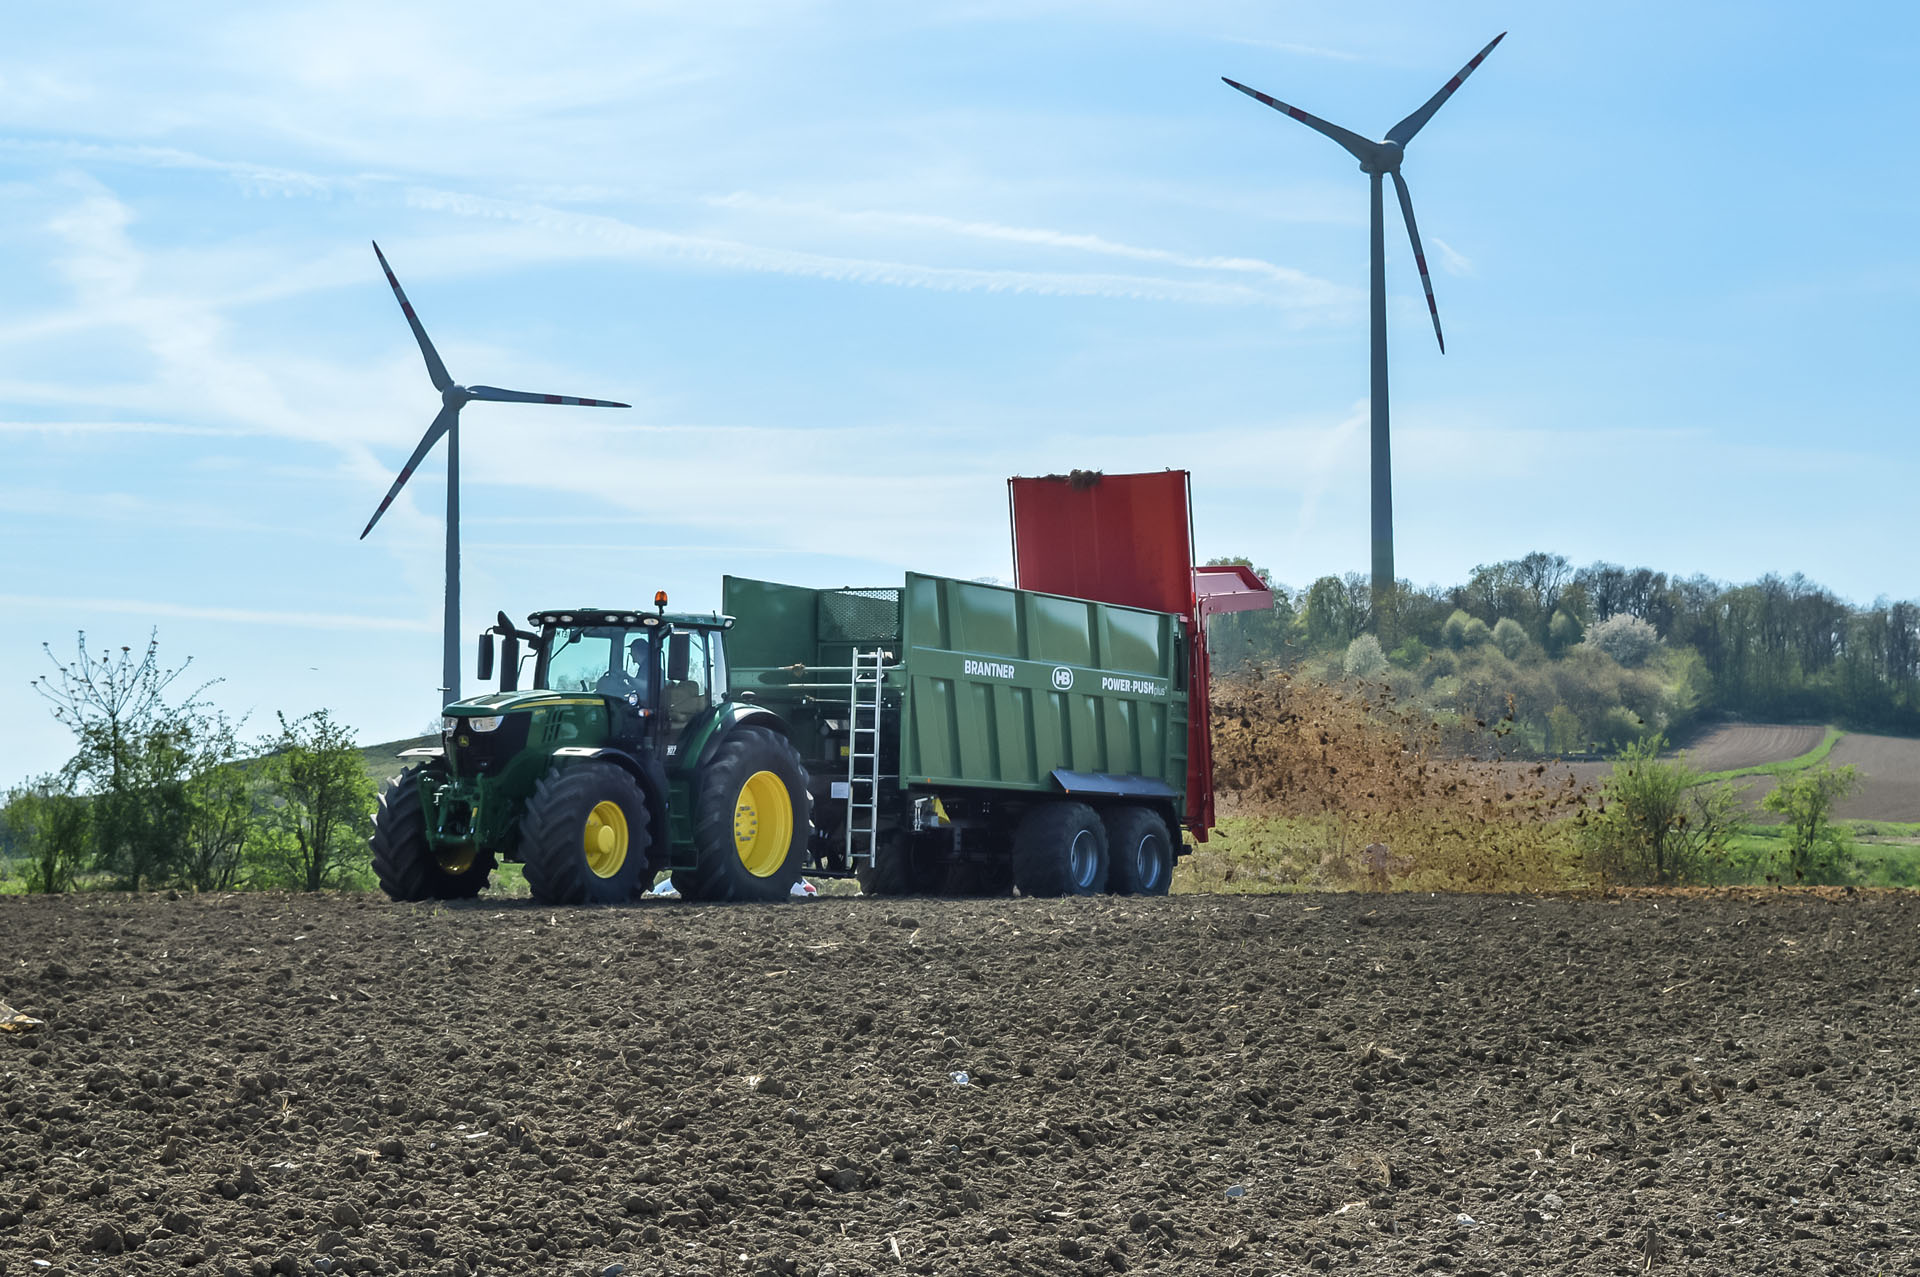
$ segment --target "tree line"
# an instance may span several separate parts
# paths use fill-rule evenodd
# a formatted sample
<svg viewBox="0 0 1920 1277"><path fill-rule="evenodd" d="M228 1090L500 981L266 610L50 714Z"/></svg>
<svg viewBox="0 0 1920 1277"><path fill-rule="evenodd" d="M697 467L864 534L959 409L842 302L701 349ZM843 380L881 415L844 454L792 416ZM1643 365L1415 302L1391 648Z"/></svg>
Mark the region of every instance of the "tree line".
<svg viewBox="0 0 1920 1277"><path fill-rule="evenodd" d="M82 631L74 660L64 663L47 650L54 670L32 684L74 738L75 753L61 769L12 787L0 809L0 867L12 866L32 891L58 892L89 882L135 891L170 886L222 891L244 886L317 890L349 880L363 859L373 788L351 733L322 710L291 720L277 713L276 728L255 739L203 699L211 682L181 696L175 692L191 661L169 669L161 662L156 634L143 649L91 652Z"/></svg>
<svg viewBox="0 0 1920 1277"><path fill-rule="evenodd" d="M1227 670L1249 662L1287 664L1324 677L1381 676L1403 694L1464 721L1509 720L1525 745L1556 752L1620 746L1710 715L1818 720L1867 729L1920 732L1920 603L1906 601L1857 606L1798 574L1737 585L1602 562L1577 569L1560 554L1539 553L1475 568L1464 584L1418 588L1405 581L1377 607L1364 576L1323 577L1297 592L1275 582L1272 612L1228 614L1212 621L1208 638L1216 664Z"/></svg>

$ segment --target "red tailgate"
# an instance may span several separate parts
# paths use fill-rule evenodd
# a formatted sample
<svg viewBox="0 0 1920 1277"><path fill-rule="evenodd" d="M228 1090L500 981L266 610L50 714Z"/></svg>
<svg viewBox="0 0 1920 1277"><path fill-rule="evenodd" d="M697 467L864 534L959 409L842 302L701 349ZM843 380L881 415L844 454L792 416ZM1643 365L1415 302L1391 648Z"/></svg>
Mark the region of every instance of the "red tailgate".
<svg viewBox="0 0 1920 1277"><path fill-rule="evenodd" d="M1178 614L1184 619L1189 659L1188 826L1197 840L1205 840L1214 815L1206 644L1197 626L1189 498L1189 474L1185 470L1115 476L1077 470L1073 475L1009 479L1017 587Z"/></svg>

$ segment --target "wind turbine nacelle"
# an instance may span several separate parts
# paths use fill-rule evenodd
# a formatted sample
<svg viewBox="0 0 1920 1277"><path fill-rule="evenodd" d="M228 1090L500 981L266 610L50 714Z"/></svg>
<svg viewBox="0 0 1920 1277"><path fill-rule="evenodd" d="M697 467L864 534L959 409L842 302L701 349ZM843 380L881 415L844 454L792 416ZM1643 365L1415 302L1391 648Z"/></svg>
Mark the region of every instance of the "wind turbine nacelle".
<svg viewBox="0 0 1920 1277"><path fill-rule="evenodd" d="M1384 174L1398 171L1404 158L1404 151L1401 144L1387 140L1375 144L1377 148L1374 154L1361 162L1359 166L1362 172L1370 174Z"/></svg>

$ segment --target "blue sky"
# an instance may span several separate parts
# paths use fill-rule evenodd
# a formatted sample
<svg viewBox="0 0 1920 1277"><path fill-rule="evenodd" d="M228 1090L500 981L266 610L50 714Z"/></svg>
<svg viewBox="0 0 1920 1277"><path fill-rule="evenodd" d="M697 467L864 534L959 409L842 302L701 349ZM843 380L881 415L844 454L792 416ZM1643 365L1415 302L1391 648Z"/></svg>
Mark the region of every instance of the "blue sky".
<svg viewBox="0 0 1920 1277"><path fill-rule="evenodd" d="M1389 215L1388 245L1399 570L1424 584L1536 548L1730 579L1799 570L1855 599L1920 596L1912 527L1916 181L1911 168L1920 22L1909 6L1376 4L744 3L729 5L444 5L9 5L0 21L0 539L2 780L58 766L68 741L26 684L84 628L96 645L140 644L150 629L255 728L326 705L373 741L417 732L437 714L443 475L438 452L365 543L357 534L439 405L367 242L378 237L457 380L633 402L630 412L475 404L463 416L467 629L541 606L632 603L666 587L680 606L712 606L724 571L818 584L889 582L905 569L1006 576L1005 476L1076 468L1193 470L1201 554L1246 553L1292 585L1366 566L1366 179L1337 146L1221 85L1224 74L1377 137L1502 29L1512 33L1411 146L1406 164L1450 348L1436 353L1401 226Z"/></svg>

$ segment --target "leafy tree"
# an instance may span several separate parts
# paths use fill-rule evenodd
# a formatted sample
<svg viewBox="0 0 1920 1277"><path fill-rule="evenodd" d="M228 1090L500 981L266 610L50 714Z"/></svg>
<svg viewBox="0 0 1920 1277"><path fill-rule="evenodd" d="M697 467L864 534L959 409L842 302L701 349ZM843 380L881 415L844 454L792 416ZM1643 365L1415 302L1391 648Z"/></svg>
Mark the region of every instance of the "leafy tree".
<svg viewBox="0 0 1920 1277"><path fill-rule="evenodd" d="M1843 882L1850 868L1855 848L1843 829L1832 821L1832 810L1836 803L1856 790L1860 782L1856 767L1824 765L1781 777L1777 786L1762 799L1763 810L1785 816L1788 825L1787 866L1795 881L1820 883Z"/></svg>
<svg viewBox="0 0 1920 1277"><path fill-rule="evenodd" d="M1446 647L1458 651L1481 646L1490 639L1490 632L1485 622L1463 610L1457 608L1442 625L1441 638Z"/></svg>
<svg viewBox="0 0 1920 1277"><path fill-rule="evenodd" d="M159 662L156 633L137 658L129 646L94 657L80 632L75 661L64 665L46 648L56 673L31 680L34 687L54 708L54 716L74 733L78 750L67 766L68 780L88 798L95 863L136 891L168 877L175 867L187 819L186 776L190 764L198 691L177 706L169 706L164 695L191 662L167 670Z"/></svg>
<svg viewBox="0 0 1920 1277"><path fill-rule="evenodd" d="M76 868L83 862L87 839L89 811L86 801L73 793L67 777L51 774L12 789L0 811L0 839L10 856L26 858L25 880L28 891L50 893L66 891L74 885Z"/></svg>
<svg viewBox="0 0 1920 1277"><path fill-rule="evenodd" d="M1583 640L1584 628L1576 617L1565 611L1556 611L1549 623L1547 649L1550 655L1558 657Z"/></svg>
<svg viewBox="0 0 1920 1277"><path fill-rule="evenodd" d="M1343 665L1344 673L1350 678L1366 679L1377 676L1387 668L1388 662L1377 638L1370 634L1362 634L1351 641L1346 650Z"/></svg>
<svg viewBox="0 0 1920 1277"><path fill-rule="evenodd" d="M1322 577L1308 589L1303 609L1302 617L1308 645L1315 652L1342 650L1356 637L1366 630L1372 618L1369 589L1365 578L1357 574L1350 574L1345 580L1331 576Z"/></svg>
<svg viewBox="0 0 1920 1277"><path fill-rule="evenodd" d="M199 891L231 890L236 884L255 813L255 786L240 758L241 752L235 725L217 713L199 717L185 784L186 814L180 870L186 882Z"/></svg>
<svg viewBox="0 0 1920 1277"><path fill-rule="evenodd" d="M1585 643L1611 657L1623 667L1633 669L1645 664L1659 645L1658 634L1650 623L1632 615L1618 614L1594 625L1586 634Z"/></svg>
<svg viewBox="0 0 1920 1277"><path fill-rule="evenodd" d="M259 851L273 875L300 890L316 891L338 880L364 853L364 840L370 828L373 789L351 732L321 710L289 723L284 714L278 715L280 730L262 743L271 751L264 763L266 789L271 796L270 820L262 835Z"/></svg>
<svg viewBox="0 0 1920 1277"><path fill-rule="evenodd" d="M1577 751L1583 747L1579 717L1564 704L1556 703L1548 713L1547 750L1551 753L1568 753Z"/></svg>
<svg viewBox="0 0 1920 1277"><path fill-rule="evenodd" d="M1737 794L1724 785L1702 785L1700 775L1681 760L1667 761L1659 757L1666 740L1657 734L1625 746L1616 756L1612 772L1603 783L1600 809L1583 816L1577 835L1589 865L1614 881L1665 885L1699 881L1713 866L1725 859L1731 840L1744 826Z"/></svg>
<svg viewBox="0 0 1920 1277"><path fill-rule="evenodd" d="M1528 634L1522 625L1510 617L1503 617L1492 627L1491 640L1509 660L1518 660L1532 643Z"/></svg>

